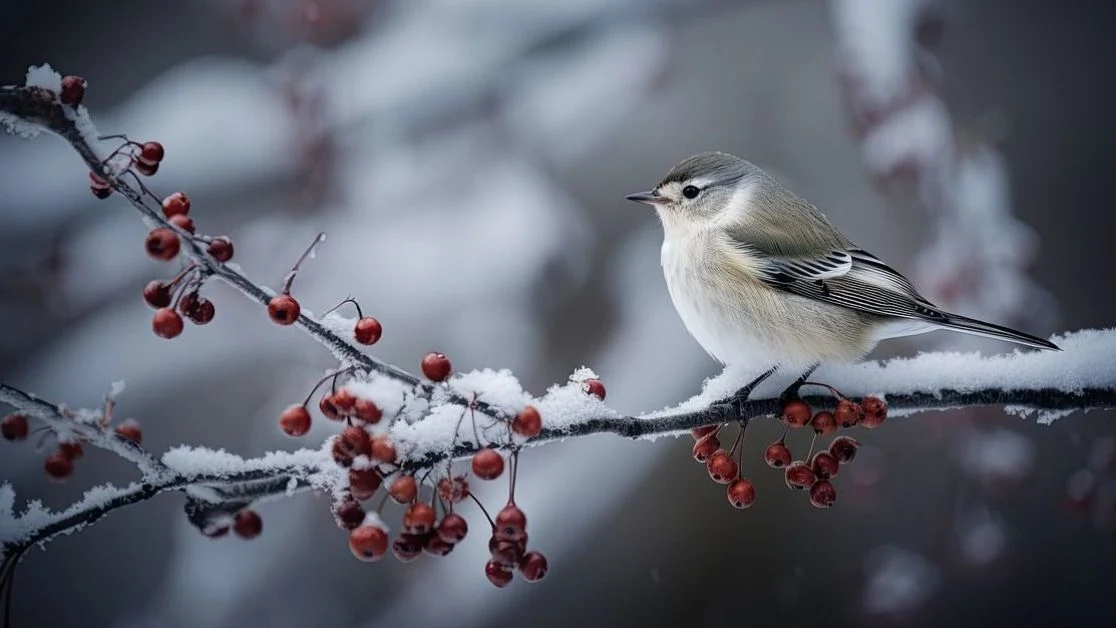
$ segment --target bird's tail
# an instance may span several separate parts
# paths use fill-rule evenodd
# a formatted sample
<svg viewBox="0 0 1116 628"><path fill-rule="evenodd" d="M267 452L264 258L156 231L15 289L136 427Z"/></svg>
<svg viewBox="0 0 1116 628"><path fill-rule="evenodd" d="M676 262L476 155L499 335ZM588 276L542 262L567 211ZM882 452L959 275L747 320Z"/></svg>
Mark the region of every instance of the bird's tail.
<svg viewBox="0 0 1116 628"><path fill-rule="evenodd" d="M1008 341L1036 348L1061 351L1060 347L1051 342L1016 330L975 319L953 314L945 314L947 321L937 323L943 327L970 334Z"/></svg>

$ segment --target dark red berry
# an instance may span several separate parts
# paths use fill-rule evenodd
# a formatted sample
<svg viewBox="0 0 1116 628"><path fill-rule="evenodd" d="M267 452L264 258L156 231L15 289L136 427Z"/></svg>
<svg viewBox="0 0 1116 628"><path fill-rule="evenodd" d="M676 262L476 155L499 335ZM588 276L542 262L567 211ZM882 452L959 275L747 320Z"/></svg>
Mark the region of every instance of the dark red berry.
<svg viewBox="0 0 1116 628"><path fill-rule="evenodd" d="M199 294L196 289L195 290L181 294L177 307L179 313L183 315L188 316L192 314L196 308L199 300Z"/></svg>
<svg viewBox="0 0 1116 628"><path fill-rule="evenodd" d="M526 533L520 540L501 539L494 535L489 540L489 550L492 559L501 564L513 568L519 564L523 557L526 551Z"/></svg>
<svg viewBox="0 0 1116 628"><path fill-rule="evenodd" d="M720 447L720 443L715 433L710 433L698 440L694 445L692 449L692 455L697 462L706 463L710 458Z"/></svg>
<svg viewBox="0 0 1116 628"><path fill-rule="evenodd" d="M827 451L819 451L812 456L811 463L811 467L814 473L817 478L823 480L836 477L839 472L839 461Z"/></svg>
<svg viewBox="0 0 1116 628"><path fill-rule="evenodd" d="M393 444L385 437L377 437L372 440L372 447L371 454L373 459L379 462L387 464L395 462L397 457L397 451Z"/></svg>
<svg viewBox="0 0 1116 628"><path fill-rule="evenodd" d="M170 305L172 298L170 287L166 284L158 280L152 280L143 288L143 298L148 305L154 308L162 308Z"/></svg>
<svg viewBox="0 0 1116 628"><path fill-rule="evenodd" d="M423 502L413 502L404 513L402 520L403 527L406 532L417 535L425 535L432 531L434 527L436 516L434 509L430 504Z"/></svg>
<svg viewBox="0 0 1116 628"><path fill-rule="evenodd" d="M349 536L349 547L353 555L359 560L366 562L376 562L386 554L389 540L388 535L381 527L373 525L359 525L351 530Z"/></svg>
<svg viewBox="0 0 1116 628"><path fill-rule="evenodd" d="M606 390L604 384L599 379L593 378L584 380L583 387L586 393L596 397L603 401L606 396Z"/></svg>
<svg viewBox="0 0 1116 628"><path fill-rule="evenodd" d="M427 535L423 547L423 551L430 555L440 557L445 556L452 552L455 547L453 543L443 540L438 534Z"/></svg>
<svg viewBox="0 0 1116 628"><path fill-rule="evenodd" d="M227 262L232 259L234 250L233 245L230 239L226 237L218 237L211 240L207 246L207 253L219 262Z"/></svg>
<svg viewBox="0 0 1116 628"><path fill-rule="evenodd" d="M738 465L726 451L722 450L716 450L709 458L707 462L707 470L710 477L714 482L721 484L729 484L738 474Z"/></svg>
<svg viewBox="0 0 1116 628"><path fill-rule="evenodd" d="M253 510L242 510L235 515L233 525L233 530L236 535L244 539L249 540L258 536L262 531L262 520L258 513Z"/></svg>
<svg viewBox="0 0 1116 628"><path fill-rule="evenodd" d="M800 399L793 399L784 404L781 415L783 421L792 428L801 428L810 421L812 413L810 406Z"/></svg>
<svg viewBox="0 0 1116 628"><path fill-rule="evenodd" d="M452 369L450 361L444 354L437 352L432 352L425 355L421 362L421 368L425 376L432 381L439 382L445 380L449 375Z"/></svg>
<svg viewBox="0 0 1116 628"><path fill-rule="evenodd" d="M498 588L503 588L509 585L513 578L513 572L511 568L494 560L489 560L485 566L485 574L487 578L492 584Z"/></svg>
<svg viewBox="0 0 1116 628"><path fill-rule="evenodd" d="M355 499L364 501L371 498L382 484L382 478L376 470L371 468L365 469L359 469L349 468L349 487Z"/></svg>
<svg viewBox="0 0 1116 628"><path fill-rule="evenodd" d="M361 525L365 518L366 514L362 506L351 496L347 495L343 498L335 501L331 504L331 511L338 527L345 530L352 530Z"/></svg>
<svg viewBox="0 0 1116 628"><path fill-rule="evenodd" d="M191 234L196 233L196 227L192 218L184 215L176 215L169 218L168 222L185 231Z"/></svg>
<svg viewBox="0 0 1116 628"><path fill-rule="evenodd" d="M9 441L21 441L26 439L30 431L29 422L26 415L19 413L13 413L6 416L0 424L0 436Z"/></svg>
<svg viewBox="0 0 1116 628"><path fill-rule="evenodd" d="M754 503L756 495L755 487L751 481L745 478L739 478L732 481L727 488L727 498L729 502L734 508L741 509L747 509Z"/></svg>
<svg viewBox="0 0 1116 628"><path fill-rule="evenodd" d="M797 460L788 465L785 470L785 480L788 487L798 490L803 490L809 488L816 480L815 474L810 465L803 461Z"/></svg>
<svg viewBox="0 0 1116 628"><path fill-rule="evenodd" d="M426 538L406 533L399 535L393 543L392 548L394 554L399 561L404 563L411 562L420 555L425 544Z"/></svg>
<svg viewBox="0 0 1116 628"><path fill-rule="evenodd" d="M455 513L450 513L445 515L437 527L437 536L447 543L456 544L460 542L466 537L468 530L467 521L461 516Z"/></svg>
<svg viewBox="0 0 1116 628"><path fill-rule="evenodd" d="M114 430L116 434L138 445L142 443L142 432L138 422L133 419L126 419L118 424Z"/></svg>
<svg viewBox="0 0 1116 628"><path fill-rule="evenodd" d="M528 405L516 415L512 422L512 430L518 434L527 438L532 438L539 435L542 428L541 415L534 406Z"/></svg>
<svg viewBox="0 0 1116 628"><path fill-rule="evenodd" d="M183 321L180 315L172 309L168 307L164 307L157 310L154 315L152 321L152 330L158 336L166 339L170 339L179 335L183 330Z"/></svg>
<svg viewBox="0 0 1116 628"><path fill-rule="evenodd" d="M382 334L382 326L378 320L372 317L362 317L356 322L354 330L354 338L358 343L366 345L373 345L379 340Z"/></svg>
<svg viewBox="0 0 1116 628"><path fill-rule="evenodd" d="M863 399L860 404L864 413L859 423L864 427L871 429L876 428L884 422L887 416L887 407L885 402L878 397L871 396Z"/></svg>
<svg viewBox="0 0 1116 628"><path fill-rule="evenodd" d="M149 141L141 144L140 152L137 158L139 162L148 165L156 165L164 159L165 153L163 146L159 142L153 141Z"/></svg>
<svg viewBox="0 0 1116 628"><path fill-rule="evenodd" d="M367 432L358 427L348 427L334 439L331 449L334 461L341 466L347 467L352 465L354 458L364 455L368 457L371 453L371 439Z"/></svg>
<svg viewBox="0 0 1116 628"><path fill-rule="evenodd" d="M194 323L198 325L204 325L212 321L215 315L215 305L208 299L200 298L187 316Z"/></svg>
<svg viewBox="0 0 1116 628"><path fill-rule="evenodd" d="M845 436L841 436L834 439L829 448L829 453L841 464L846 464L852 461L855 457L860 445L859 441L851 437Z"/></svg>
<svg viewBox="0 0 1116 628"><path fill-rule="evenodd" d="M525 536L527 522L525 514L514 503L509 503L498 513L495 519L495 529L493 535L499 540L504 540L517 541Z"/></svg>
<svg viewBox="0 0 1116 628"><path fill-rule="evenodd" d="M84 448L80 442L75 441L73 442L60 442L59 445L58 451L71 460L76 460L82 458L84 454Z"/></svg>
<svg viewBox="0 0 1116 628"><path fill-rule="evenodd" d="M61 480L66 478L72 474L73 468L73 461L58 450L48 455L44 461L44 470L50 478L57 480Z"/></svg>
<svg viewBox="0 0 1116 628"><path fill-rule="evenodd" d="M834 486L827 480L822 479L814 483L810 488L809 492L811 505L820 508L829 508L835 503L836 497L836 491Z"/></svg>
<svg viewBox="0 0 1116 628"><path fill-rule="evenodd" d="M718 431L720 427L719 425L708 425L695 428L691 430L691 435L695 441L699 440L706 435L714 433Z"/></svg>
<svg viewBox="0 0 1116 628"><path fill-rule="evenodd" d="M87 83L81 76L69 75L62 78L60 94L60 101L64 104L74 107L79 106L84 96Z"/></svg>
<svg viewBox="0 0 1116 628"><path fill-rule="evenodd" d="M148 164L141 161L136 161L133 166L134 170L138 173L144 176L154 176L159 171L159 163L152 164Z"/></svg>
<svg viewBox="0 0 1116 628"><path fill-rule="evenodd" d="M413 476L407 475L402 475L394 480L388 490L390 497L397 503L404 504L412 502L417 497L417 484Z"/></svg>
<svg viewBox="0 0 1116 628"><path fill-rule="evenodd" d="M290 325L297 321L299 317L301 308L297 300L288 294L282 294L274 297L268 302L268 313L271 320L280 325Z"/></svg>
<svg viewBox="0 0 1116 628"><path fill-rule="evenodd" d="M785 467L791 463L792 459L792 455L782 438L767 447L764 457L766 464L773 469L780 469Z"/></svg>
<svg viewBox="0 0 1116 628"><path fill-rule="evenodd" d="M303 405L292 405L283 411L279 419L279 424L282 431L288 435L294 437L302 436L308 432L311 426L311 418L309 413Z"/></svg>
<svg viewBox="0 0 1116 628"><path fill-rule="evenodd" d="M863 411L859 405L847 399L841 399L838 403L834 413L836 421L840 427L847 428L855 426L860 420Z"/></svg>
<svg viewBox="0 0 1116 628"><path fill-rule="evenodd" d="M170 228L160 227L151 231L146 238L145 243L145 249L149 256L156 260L167 261L172 259L179 253L180 247L180 242L178 236Z"/></svg>
<svg viewBox="0 0 1116 628"><path fill-rule="evenodd" d="M185 216L189 213L191 206L189 198L182 192L174 192L163 199L162 204L162 210L165 217L170 218L179 215Z"/></svg>
<svg viewBox="0 0 1116 628"><path fill-rule="evenodd" d="M531 551L524 555L519 564L519 569L526 582L537 582L543 579L547 573L548 567L547 560L544 555L537 551Z"/></svg>
<svg viewBox="0 0 1116 628"><path fill-rule="evenodd" d="M464 476L452 477L454 478L447 477L441 478L437 484L437 492L440 497L447 502L458 503L465 499L469 494L469 488L467 480Z"/></svg>
<svg viewBox="0 0 1116 628"><path fill-rule="evenodd" d="M817 435L827 435L833 433L837 428L837 423L834 414L827 411L820 411L814 415L810 422L811 427Z"/></svg>
<svg viewBox="0 0 1116 628"><path fill-rule="evenodd" d="M107 198L111 195L113 191L111 187L104 187L90 186L91 193L97 198L102 200Z"/></svg>
<svg viewBox="0 0 1116 628"><path fill-rule="evenodd" d="M500 476L503 472L505 464L502 456L496 450L489 448L483 448L472 456L472 469L474 474L481 479L486 480L493 480Z"/></svg>
<svg viewBox="0 0 1116 628"><path fill-rule="evenodd" d="M369 399L361 398L357 398L353 407L353 411L356 416L363 421L369 424L375 424L379 422L382 417L382 412L378 406Z"/></svg>
<svg viewBox="0 0 1116 628"><path fill-rule="evenodd" d="M327 418L335 420L339 420L341 416L339 411L333 403L331 395L323 395L319 401L319 409L323 415Z"/></svg>
<svg viewBox="0 0 1116 628"><path fill-rule="evenodd" d="M342 414L348 413L354 409L356 401L356 397L346 389L338 389L331 394L330 400L334 407Z"/></svg>

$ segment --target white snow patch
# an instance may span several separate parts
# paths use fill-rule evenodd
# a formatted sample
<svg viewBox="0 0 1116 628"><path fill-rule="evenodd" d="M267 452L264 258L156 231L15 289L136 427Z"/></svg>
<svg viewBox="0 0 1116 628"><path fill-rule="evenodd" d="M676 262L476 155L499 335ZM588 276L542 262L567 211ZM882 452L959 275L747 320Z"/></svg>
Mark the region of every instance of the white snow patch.
<svg viewBox="0 0 1116 628"><path fill-rule="evenodd" d="M30 66L27 71L25 84L29 87L38 87L51 90L57 95L61 90L61 84L62 76L48 64L36 66Z"/></svg>

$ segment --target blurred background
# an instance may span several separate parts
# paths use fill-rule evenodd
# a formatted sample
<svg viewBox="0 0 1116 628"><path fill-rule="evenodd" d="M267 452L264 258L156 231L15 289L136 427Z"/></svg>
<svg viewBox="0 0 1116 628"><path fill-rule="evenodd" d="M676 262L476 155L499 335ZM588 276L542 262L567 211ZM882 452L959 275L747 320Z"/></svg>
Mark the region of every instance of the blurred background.
<svg viewBox="0 0 1116 628"><path fill-rule="evenodd" d="M201 232L230 235L245 274L274 289L318 230L330 236L294 284L303 306L320 313L350 294L385 325L376 355L412 370L429 349L448 353L456 368L511 367L537 395L584 363L602 375L613 407L634 414L689 398L718 368L687 335L669 301L659 266L661 232L653 213L622 198L653 185L674 163L699 150L725 149L755 161L818 205L855 240L912 277L928 296L958 311L1044 334L1113 324L1111 174L1114 164L1116 13L1110 3L1030 0L566 0L562 2L285 0L93 3L53 0L8 4L0 30L0 84L20 83L29 65L43 63L89 79L85 102L102 132L162 141L168 156L149 185L160 195L185 190ZM762 463L762 449L781 432L771 420L750 428L747 472L758 485L757 505L738 513L690 456L690 439L629 443L601 435L526 452L516 497L531 519L531 542L551 560L546 581L495 590L483 577L487 538L476 531L447 558L365 565L353 560L321 497L306 495L261 505L265 532L254 542L205 539L185 522L178 494L118 512L98 525L28 554L16 577L16 626L206 627L790 626L1110 626L1116 609L1116 472L1110 412L1068 416L1047 427L989 410L932 414L861 433L861 456L836 480L838 504L818 511ZM204 289L217 305L216 320L171 342L153 336L140 289L169 270L142 254L143 224L119 198L96 202L77 154L53 137L27 141L4 135L0 148L0 379L73 406L96 406L114 379L128 382L117 412L140 419L153 452L186 442L252 455L301 446L278 431L275 418L333 364L327 352L299 333L268 323L261 309L219 284ZM41 468L44 452L0 442L0 476L49 506L64 506L94 482L130 480L132 469L100 452L89 452L67 484L47 483ZM877 358L935 349L1011 351L1001 344L933 333L884 346ZM495 482L477 490L493 502L504 488ZM331 433L318 423L307 445Z"/></svg>

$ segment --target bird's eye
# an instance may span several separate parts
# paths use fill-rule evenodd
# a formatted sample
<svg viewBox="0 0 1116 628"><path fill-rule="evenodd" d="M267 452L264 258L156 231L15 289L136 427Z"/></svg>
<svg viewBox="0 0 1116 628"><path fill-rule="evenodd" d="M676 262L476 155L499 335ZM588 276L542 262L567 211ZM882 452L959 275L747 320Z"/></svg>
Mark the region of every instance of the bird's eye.
<svg viewBox="0 0 1116 628"><path fill-rule="evenodd" d="M688 185L683 188L682 192L683 196L689 199L695 198L699 195L701 191L698 187L692 185Z"/></svg>

